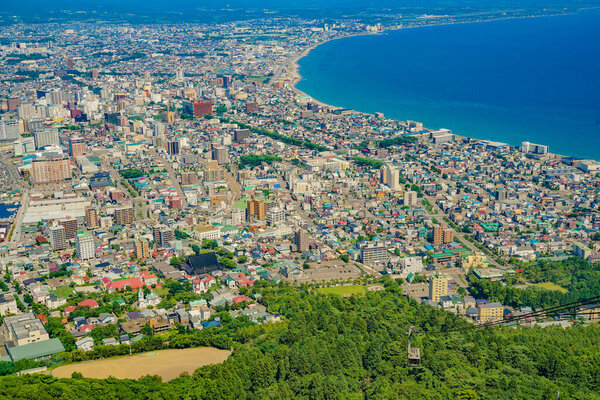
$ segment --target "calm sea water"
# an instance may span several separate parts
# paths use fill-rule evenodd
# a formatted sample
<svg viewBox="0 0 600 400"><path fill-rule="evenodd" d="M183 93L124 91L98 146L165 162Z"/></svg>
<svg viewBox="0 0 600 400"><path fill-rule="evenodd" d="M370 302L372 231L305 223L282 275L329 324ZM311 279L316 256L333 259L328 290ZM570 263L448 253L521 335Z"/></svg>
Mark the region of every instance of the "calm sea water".
<svg viewBox="0 0 600 400"><path fill-rule="evenodd" d="M573 15L427 27L387 32L383 35L355 36L325 43L299 61L302 78L297 87L316 99L334 105L371 113L379 111L389 117L421 121L429 128L447 128L460 135L506 142L516 146L522 141L549 145L552 152L579 157L600 159L600 11L596 10Z"/></svg>

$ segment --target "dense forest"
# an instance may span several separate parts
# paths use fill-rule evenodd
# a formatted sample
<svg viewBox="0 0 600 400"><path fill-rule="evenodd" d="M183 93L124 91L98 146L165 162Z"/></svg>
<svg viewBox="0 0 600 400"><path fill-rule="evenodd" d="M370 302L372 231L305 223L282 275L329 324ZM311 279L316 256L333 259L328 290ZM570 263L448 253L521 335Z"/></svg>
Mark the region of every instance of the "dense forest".
<svg viewBox="0 0 600 400"><path fill-rule="evenodd" d="M523 264L523 277L526 282L533 283L539 283L550 282L563 288L566 292L548 290L535 286L522 287L519 276L507 277L507 284L477 279L470 275L470 290L474 296L500 302L504 305L518 308L524 306L545 308L555 306L593 297L600 295L600 263L590 263L580 257L572 257L559 261L543 259Z"/></svg>
<svg viewBox="0 0 600 400"><path fill-rule="evenodd" d="M234 352L224 364L202 367L190 376L186 374L165 384L157 377L146 377L139 380L95 380L78 377L59 379L47 375L11 376L0 378L0 396L13 399L91 399L108 398L131 399L417 399L555 399L559 390L561 399L600 399L600 329L599 325L579 326L564 330L559 328L477 328L453 315L406 299L396 281L385 280L385 289L347 298L321 294L297 287L264 285L251 290L263 294L262 301L270 311L284 315L284 322L259 326L243 323L228 329ZM418 332L413 337L413 345L422 349L422 367L409 368L406 360L407 330L413 324Z"/></svg>

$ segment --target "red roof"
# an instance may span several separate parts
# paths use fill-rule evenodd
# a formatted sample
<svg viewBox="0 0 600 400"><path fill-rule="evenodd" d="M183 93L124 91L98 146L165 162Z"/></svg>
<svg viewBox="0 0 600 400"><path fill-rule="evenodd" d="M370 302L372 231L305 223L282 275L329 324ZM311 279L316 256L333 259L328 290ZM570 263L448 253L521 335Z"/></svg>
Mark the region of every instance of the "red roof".
<svg viewBox="0 0 600 400"><path fill-rule="evenodd" d="M87 306L91 308L94 308L99 306L98 302L92 299L88 299L78 303L77 302L78 306Z"/></svg>
<svg viewBox="0 0 600 400"><path fill-rule="evenodd" d="M64 311L68 313L69 313L75 310L76 308L76 306L69 306L65 307Z"/></svg>
<svg viewBox="0 0 600 400"><path fill-rule="evenodd" d="M113 281L107 284L107 289L112 290L120 290L125 289L126 286L130 286L134 291L144 286L144 284L138 276L134 278L124 279L123 280Z"/></svg>
<svg viewBox="0 0 600 400"><path fill-rule="evenodd" d="M240 303L245 301L249 301L249 299L245 296L241 295L243 296L237 296L232 299L233 303L235 304Z"/></svg>

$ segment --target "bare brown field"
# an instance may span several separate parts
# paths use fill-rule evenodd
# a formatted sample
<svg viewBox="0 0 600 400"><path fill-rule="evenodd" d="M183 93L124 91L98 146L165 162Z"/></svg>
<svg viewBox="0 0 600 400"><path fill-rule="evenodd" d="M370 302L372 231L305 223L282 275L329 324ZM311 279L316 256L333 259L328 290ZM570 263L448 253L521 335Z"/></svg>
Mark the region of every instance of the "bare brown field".
<svg viewBox="0 0 600 400"><path fill-rule="evenodd" d="M198 368L206 365L220 363L226 360L232 351L206 347L199 348L163 350L129 356L71 364L58 367L52 370L52 375L59 378L70 378L73 372L79 372L85 377L102 379L110 376L120 379L137 379L146 375L160 375L164 382L175 378L185 371L192 373Z"/></svg>

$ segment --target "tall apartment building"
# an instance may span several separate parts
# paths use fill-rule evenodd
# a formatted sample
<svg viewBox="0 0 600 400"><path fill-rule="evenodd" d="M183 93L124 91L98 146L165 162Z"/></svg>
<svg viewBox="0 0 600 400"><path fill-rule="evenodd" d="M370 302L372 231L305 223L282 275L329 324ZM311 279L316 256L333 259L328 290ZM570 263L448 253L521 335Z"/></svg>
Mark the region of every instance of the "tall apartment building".
<svg viewBox="0 0 600 400"><path fill-rule="evenodd" d="M180 144L178 140L167 141L167 150L168 154L172 155L176 155L180 154Z"/></svg>
<svg viewBox="0 0 600 400"><path fill-rule="evenodd" d="M244 141L250 137L250 130L248 129L241 129L239 130L235 130L234 134L234 138L235 142L239 143L243 143Z"/></svg>
<svg viewBox="0 0 600 400"><path fill-rule="evenodd" d="M223 147L217 147L213 149L212 154L212 159L218 161L216 162L220 165L225 164L228 162L228 155L227 148Z"/></svg>
<svg viewBox="0 0 600 400"><path fill-rule="evenodd" d="M417 192L415 191L405 191L404 194L403 201L403 205L408 206L416 206L418 203L418 199Z"/></svg>
<svg viewBox="0 0 600 400"><path fill-rule="evenodd" d="M90 233L86 231L77 231L75 236L76 251L79 258L84 260L91 259L95 257L95 247L94 240Z"/></svg>
<svg viewBox="0 0 600 400"><path fill-rule="evenodd" d="M264 202L260 200L252 199L247 202L247 218L250 219L254 215L259 220L264 220L266 217L266 207Z"/></svg>
<svg viewBox="0 0 600 400"><path fill-rule="evenodd" d="M173 231L169 228L165 226L153 226L153 237L156 244L161 247L166 247L170 241L172 241L174 236Z"/></svg>
<svg viewBox="0 0 600 400"><path fill-rule="evenodd" d="M437 245L446 244L453 242L454 238L454 232L452 229L448 229L441 226L436 226L433 230L433 244L437 246Z"/></svg>
<svg viewBox="0 0 600 400"><path fill-rule="evenodd" d="M429 283L429 297L435 304L439 303L440 299L448 294L448 278L442 274L434 273L430 276Z"/></svg>
<svg viewBox="0 0 600 400"><path fill-rule="evenodd" d="M385 184L393 190L399 190L403 187L400 183L400 171L396 168L392 166L386 164L385 168L386 176L385 180L386 182Z"/></svg>
<svg viewBox="0 0 600 400"><path fill-rule="evenodd" d="M54 250L62 250L66 249L66 238L65 227L62 225L57 225L49 227L49 237L51 245Z"/></svg>
<svg viewBox="0 0 600 400"><path fill-rule="evenodd" d="M78 229L78 223L77 219L71 218L69 219L64 219L60 221L59 222L60 225L64 227L65 231L65 237L67 240L72 239L75 237L75 233Z"/></svg>
<svg viewBox="0 0 600 400"><path fill-rule="evenodd" d="M150 257L150 253L148 241L144 239L141 239L135 242L135 254L136 258L141 259L145 259Z"/></svg>
<svg viewBox="0 0 600 400"><path fill-rule="evenodd" d="M59 145L60 143L58 131L56 128L45 127L41 128L36 128L34 131L34 137L36 149L40 149L46 146L55 145Z"/></svg>
<svg viewBox="0 0 600 400"><path fill-rule="evenodd" d="M362 258L362 262L366 264L370 264L386 260L388 256L387 246L381 243L369 243L364 247L362 248L361 252Z"/></svg>
<svg viewBox="0 0 600 400"><path fill-rule="evenodd" d="M99 226L99 218L97 210L94 208L89 206L85 208L85 218L86 226L88 229L95 228Z"/></svg>
<svg viewBox="0 0 600 400"><path fill-rule="evenodd" d="M60 157L49 157L34 159L31 164L31 175L34 183L60 182L71 178L69 159L64 157Z"/></svg>
<svg viewBox="0 0 600 400"><path fill-rule="evenodd" d="M69 140L69 152L71 157L77 157L85 154L87 149L87 146L84 139L80 137L76 136L74 137L70 137Z"/></svg>
<svg viewBox="0 0 600 400"><path fill-rule="evenodd" d="M295 243L298 252L301 252L309 249L309 238L308 234L305 229L300 228L299 230L295 232Z"/></svg>
<svg viewBox="0 0 600 400"><path fill-rule="evenodd" d="M114 213L115 225L127 225L132 224L134 219L133 212L133 208L129 206L125 206L127 207L115 208Z"/></svg>

